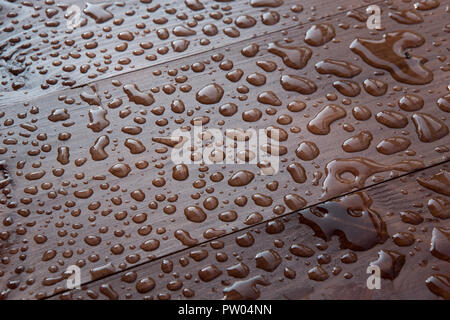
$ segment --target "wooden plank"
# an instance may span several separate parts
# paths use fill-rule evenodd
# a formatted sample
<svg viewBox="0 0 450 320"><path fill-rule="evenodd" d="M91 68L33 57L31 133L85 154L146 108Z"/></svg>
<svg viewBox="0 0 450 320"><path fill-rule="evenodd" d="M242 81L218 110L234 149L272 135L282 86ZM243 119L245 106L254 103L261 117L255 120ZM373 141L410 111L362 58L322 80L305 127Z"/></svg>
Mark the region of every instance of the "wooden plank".
<svg viewBox="0 0 450 320"><path fill-rule="evenodd" d="M183 249L178 230L184 230L200 242L247 227L249 222L264 221L294 210L295 206L282 200L289 194L299 195L310 205L400 174L390 169L403 169L406 173L417 169L417 164L428 166L448 160L448 134L435 141L426 143L420 140L411 118L414 113L401 110L396 102L408 92L423 97L424 105L418 112L429 114L443 122L448 122L445 110L438 107L436 101L445 95L448 76L443 62L437 58L446 52L445 44L429 47L432 43L445 38L444 21L445 9L441 7L424 14L424 22L420 25L427 43L410 53L429 59L425 66L434 73L434 81L421 87L393 82L391 75L369 66L348 48L355 37L379 39L383 33L403 29L413 31L418 26L400 25L388 17L388 9L384 6L383 31L368 31L360 21L354 28L355 20L344 13L323 21L336 26L335 40L319 47L311 47L313 53L305 68L298 70L285 66L281 58L266 49L270 42L287 39L287 46L306 46L303 40L310 25L274 33L221 49L95 83L100 103L107 112L109 124L95 114L96 106L87 103L98 103L90 88L67 90L35 99L25 106L28 114L19 113L15 105L0 107L5 113L1 132L3 143L3 176L10 184L3 189L2 200L2 253L5 269L0 278L1 289L6 289L10 280L20 281L21 288L10 290L8 298L39 298L50 294L64 283L61 275L68 266L79 263L86 271L110 263L114 264L114 272ZM170 151L160 154L162 145L151 140L156 137L168 137L174 130L200 116L209 116L211 121L204 128L245 128L263 129L273 125L284 127L289 138L280 145L287 147L287 154L281 157L280 172L274 176L261 176L255 164L190 166L190 177L184 181L173 181ZM340 78L321 75L315 71L314 65L327 58L345 60L359 66L363 70L351 80L360 84L371 76L388 84L386 95L374 97L362 89L358 97L350 98L336 92L331 83ZM315 135L307 125L326 104L340 104L346 111L346 116L331 125L331 134ZM361 170L361 184L340 184L333 178L325 179L327 165L337 164L331 160L361 157L366 160L336 163ZM283 90L279 77L286 74L305 76L316 83L318 90L308 96ZM223 87L225 92L221 102L210 106L197 102L195 95L204 85L214 82ZM376 146L384 139L397 136L409 138L411 145L407 150L389 156L378 152ZM346 153L340 145L361 131L370 131L373 137L370 147L357 153ZM144 92L159 87L153 94L155 101L151 106L137 105L129 100L122 85L135 84ZM407 117L408 123L402 128L389 128L376 120L375 115L383 110L397 111ZM296 155L297 146L303 141L314 141L321 153L312 161L301 160ZM105 149L109 157L102 161L94 161L89 150L101 136L108 136L109 144ZM242 187L229 186L228 181L234 173L244 169L256 174L252 182ZM244 75L238 83L230 82L225 75L230 71L218 66L225 60L233 61L234 69L242 69ZM307 179L305 183L296 183L286 168L295 161L304 167ZM284 105L272 107L257 101L258 94L273 90ZM145 145L147 151L133 155L124 144L127 139L137 139ZM357 120L352 113L351 108L366 105L373 115L367 121ZM118 178L108 171L117 163L129 164L131 171L126 177ZM219 105L234 102L240 109L233 117L225 117L218 112ZM245 78L256 71L266 76L266 85L259 87L248 84ZM255 107L264 114L260 120L250 123L242 120L242 113ZM191 221L204 219L201 214L187 219L183 210L190 206L200 206L207 217L201 224ZM242 56L241 49L254 42L259 43L259 54L249 58ZM277 70L268 73L255 65L261 59L277 63ZM256 194L269 195L273 202L266 208L251 199ZM187 108L181 115L170 110L171 101L181 99ZM298 112L289 111L286 106L295 99L305 102L306 108ZM182 66L207 61L204 72L195 72L196 67L184 71ZM143 132L136 136L121 131L124 126L139 126ZM192 89L188 92L181 91L181 86L182 76L186 76ZM376 171L367 159L386 165L401 163L395 167L379 167ZM207 210L203 205L204 201L213 202L216 196L218 204L215 209ZM173 94L163 93L163 84L177 85ZM248 200L245 206L236 205L235 200L244 195ZM89 272L83 272L82 283L92 280ZM250 89L248 93L235 92L243 84ZM65 149L60 147L69 147L69 163L65 164ZM278 119L283 113L292 117L292 123L285 124L286 115ZM45 253L49 250L56 250L56 257L45 261L53 252ZM321 199L322 187L336 187L327 191ZM34 283L26 284L29 274L33 274ZM65 116L61 109L66 109L71 118L63 120ZM15 272L18 265L29 272ZM223 173L224 179L217 181L217 173ZM20 249L26 246L26 257L22 256ZM219 53L224 55L223 61L216 61ZM93 120L89 120L89 109L93 109ZM116 108L116 103L117 99L122 99L122 105ZM36 180L30 180L38 177L45 170L45 176ZM97 132L103 122L108 126ZM164 114L160 114L160 105L165 107Z"/></svg>
<svg viewBox="0 0 450 320"><path fill-rule="evenodd" d="M257 6L263 1L247 1L217 2L212 0L198 1L143 1L135 0L123 2L91 1L78 0L72 1L52 2L35 1L29 6L21 2L5 2L0 13L0 73L2 77L0 100L6 103L17 103L70 86L78 86L115 75L132 71L214 49L252 38L257 35L273 32L336 14L341 11L359 8L377 1L361 2L350 0L342 1L338 4L330 0L317 3L312 0L302 1L302 7L294 0L268 1L274 6ZM67 5L77 6L82 25L70 31L69 25L76 26L76 13L69 18L65 17L72 11ZM110 3L106 10L102 5Z"/></svg>
<svg viewBox="0 0 450 320"><path fill-rule="evenodd" d="M75 290L56 295L52 299L106 299L110 298L131 299L213 299L232 298L292 299L441 299L427 288L426 279L435 274L450 276L448 261L438 258L431 252L432 234L440 230L450 230L450 220L437 218L430 213L428 203L437 197L449 201L449 197L422 187L416 180L427 179L448 169L447 163L370 187L363 191L352 193L334 202L323 203L317 207L328 209L330 213L341 208L359 208L361 197L365 198L367 206L362 210L364 216L370 211L374 218L377 213L387 227L388 237L384 243L376 243L372 233L376 233L373 224L363 222L364 218L350 215L344 210L333 217L339 220L323 222L327 217L316 219L323 230L339 227L353 244L369 244L375 246L363 251L353 251L349 249L342 249L340 239L334 235L327 241L313 234L315 230L304 224L299 223L299 217L311 218L311 211L307 209L223 237L140 266L88 284L80 290ZM403 266L398 270L394 279L381 278L380 289L367 289L367 269L371 262L376 261L381 250L395 252L405 259ZM400 212L416 213L422 221L416 225L404 222ZM329 278L320 280L310 279L309 273L319 265ZM442 239L441 248L446 246L448 255L450 239ZM388 274L391 270L388 262L380 268ZM150 277L154 282L154 288L146 291L151 280L143 281ZM446 192L450 192L450 187L447 183ZM446 216L450 213L447 206Z"/></svg>

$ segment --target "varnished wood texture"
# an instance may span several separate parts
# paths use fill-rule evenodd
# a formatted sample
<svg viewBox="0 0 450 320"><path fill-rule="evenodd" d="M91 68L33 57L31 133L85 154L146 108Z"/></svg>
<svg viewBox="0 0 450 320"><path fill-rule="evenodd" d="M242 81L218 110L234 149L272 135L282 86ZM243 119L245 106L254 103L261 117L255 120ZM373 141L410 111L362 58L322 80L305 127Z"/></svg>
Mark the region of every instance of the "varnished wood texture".
<svg viewBox="0 0 450 320"><path fill-rule="evenodd" d="M224 298L303 299L449 299L450 216L449 129L449 4L444 1L301 1L285 0L221 1L205 0L167 1L135 0L119 2L71 1L80 8L81 25L70 31L67 26L74 19L67 4L47 1L1 1L0 6L0 191L0 297L4 299L116 298L125 299L220 299ZM176 165L172 156L181 131L194 138L194 121L202 122L202 143L221 155L223 141L211 138L213 130L246 139L238 130L251 130L271 139L253 149L243 147L240 163L195 163ZM367 267L379 257L382 274L381 289L369 290L366 285ZM80 267L82 290L67 290L68 267ZM372 18L366 10L372 4L381 11L379 28L368 29ZM296 256L290 247L300 243L309 257ZM273 175L264 170L264 156L272 157ZM345 254L356 262L342 263ZM257 159L250 163L251 151L255 151Z"/></svg>

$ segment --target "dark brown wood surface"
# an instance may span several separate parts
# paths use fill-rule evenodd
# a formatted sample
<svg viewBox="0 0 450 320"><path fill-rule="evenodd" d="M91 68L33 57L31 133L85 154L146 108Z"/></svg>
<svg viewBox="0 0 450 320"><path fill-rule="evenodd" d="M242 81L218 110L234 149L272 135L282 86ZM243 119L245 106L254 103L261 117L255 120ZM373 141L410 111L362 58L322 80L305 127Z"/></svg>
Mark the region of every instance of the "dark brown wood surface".
<svg viewBox="0 0 450 320"><path fill-rule="evenodd" d="M245 278L262 273L253 267L256 252L273 247L274 240L281 238L286 244L279 250L282 258L298 235L303 244L314 247L318 240L307 226L298 224L294 207L284 200L285 196L295 194L304 199L303 206L310 206L376 184L367 191L386 220L390 235L409 229L398 217L398 213L422 202L422 214L427 215L426 203L432 194L418 185L413 175L403 178L396 178L417 170L429 176L446 167L449 149L448 118L448 6L444 3L430 10L416 10L424 21L417 24L399 23L390 16L399 10L414 8L414 3L304 1L302 11L292 7L298 2L285 0L277 7L254 7L247 1L220 2L203 1L205 9L193 11L182 1L161 3L161 7L144 18L144 8L153 7L155 3L131 1L108 8L115 18L100 24L88 17L88 23L70 34L63 28L48 28L49 36L33 36L30 41L40 48L47 73L38 74L35 62L16 75L11 73L11 59L4 59L22 44L13 40L45 30L45 10L8 2L0 12L4 26L14 25L14 30L0 32L2 61L3 89L0 97L2 173L6 186L2 184L0 289L4 298L17 299L44 298L65 290L65 268L75 264L82 266L82 281L88 289L63 296L87 296L90 289L98 293L99 284L110 284L123 299L129 291L133 298L142 298L131 285L119 281L123 273L136 269L140 277L151 276L158 285L147 295L164 299L169 276L159 277L161 260L172 259L180 279L191 273L193 279L183 279L183 288L193 288L196 298L223 298L222 289L235 281L226 275L225 269L235 263L234 250L247 261L252 273ZM404 269L394 281L383 281L383 290L365 291L366 268L381 248L393 249L392 241L358 254L358 262L347 266L340 275L319 283L308 279L306 272L317 263L312 257L308 266L301 259L285 260L276 270L277 283L261 288L261 298L436 298L423 283L433 273L448 274L448 263L429 255L429 242L434 226L448 226L448 220L433 219L417 226L421 246L396 249L409 256L409 251L422 251L407 260ZM208 120L203 129L266 129L273 125L284 129L288 138L279 143L288 150L280 159L280 171L273 176L261 175L255 164L236 164L188 165L189 178L180 182L172 178L171 149L153 139L159 137L169 137L179 126L191 126L191 120L202 118ZM399 82L387 71L369 65L349 47L356 38L381 39L383 34L399 31L415 32L424 38L424 44L403 48L401 60L407 65L422 58L434 77L431 82L420 85ZM236 245L235 238L249 228L248 218L256 216L260 218L253 221L252 234L270 220L282 215L286 230L279 234L256 233L254 246L243 249ZM191 251L209 246L218 237L224 242L227 261L219 264L214 256L222 250L209 250L209 257L182 268L175 262ZM317 135L310 123L326 105L336 105L346 113L331 124L329 134ZM348 78L318 73L314 65L326 59L335 59L354 64L359 71ZM306 65L297 69L269 49L279 46L313 51ZM159 26L153 19L167 17L168 21L160 26L170 31L177 25L197 20L195 36L160 38L155 34ZM304 40L307 31L316 24L331 24L336 32L331 41L319 46L308 45ZM370 3L381 5L382 30L369 30L362 18L350 10L357 8L361 15ZM293 91L279 81L285 75L305 77L316 84L315 92ZM225 92L218 103L206 104L196 99L196 93L214 82ZM381 140L399 136L411 143L396 154L387 155L379 151ZM223 275L211 282L196 281L198 269L213 262L220 265ZM154 102L144 105L131 101L124 88L135 85L144 93L152 93ZM362 180L358 183L340 183L328 172L333 165L340 166ZM313 141L320 152L313 160L300 159L295 153L299 143ZM227 181L241 169L254 173L253 181L244 186L232 186ZM102 137L109 140L104 161L95 161L89 149ZM385 94L375 96L362 87L367 78L381 81L388 87ZM20 15L41 14L28 32L14 21L20 8ZM354 138L359 151L349 152L343 141L368 132L371 138L365 147ZM352 80L360 90L355 96L335 88L332 83L338 80ZM139 31L123 53L114 49L126 31ZM281 102L277 107L257 100L260 94L271 90ZM270 27L261 22L261 15L276 10L281 20ZM408 109L398 102L408 95L420 96L424 102ZM130 174L120 178L109 171L117 163L130 165ZM207 217L194 218L188 219L184 210L190 206L200 206ZM304 168L306 176L296 182L287 168L294 163ZM337 262L343 253L334 238L326 252ZM76 70L63 73L73 88L65 88L59 76L62 66L76 64ZM172 52L171 41L189 39L189 47L183 52ZM257 24L249 28L236 27L241 15L253 16ZM175 236L179 230L187 231L194 240L190 249ZM218 111L226 103L235 103L238 111L229 118ZM215 23L220 33L209 38L200 30L209 23ZM132 55L142 41L151 41L153 46L140 55ZM138 153L126 145L127 138L139 141L145 148ZM251 123L243 114L255 107L262 115ZM285 265L296 269L297 276L293 281L282 275ZM242 49L256 44L259 49L253 58L242 55ZM256 193L271 197L267 207L251 199ZM240 31L240 37L227 37L222 30L231 25ZM365 106L372 115L363 121L354 108ZM108 277L100 280L90 272L106 266ZM176 99L183 101L186 110L178 113L170 109ZM304 102L304 109L294 113L287 105L293 101ZM277 67L267 72L256 64L268 60ZM418 118L433 122L419 130L413 120ZM51 48L66 39L75 39L76 45ZM383 121L383 113L389 115L392 111L399 118L391 123ZM234 83L228 74L239 69L243 75ZM40 85L52 77L59 81L43 90ZM398 190L404 182L411 189L403 198ZM180 289L169 293L173 299L185 297ZM10 89L13 81L23 82L25 86L16 90ZM84 74L79 69L82 64L91 64L91 70ZM244 206L237 205L235 199L245 196L248 201ZM80 58L63 58L77 48ZM88 50L84 47L91 41L98 41L98 47ZM219 203L209 211L204 204L206 200ZM251 76L266 80L261 85L252 84ZM62 10L52 17L65 24ZM214 11L224 14L217 21L209 14ZM425 268L416 268L421 258L428 261ZM90 30L95 36L84 40L82 34ZM168 54L156 53L163 46L170 47ZM117 61L130 57L131 63L122 65ZM200 45L201 38L210 39L210 45ZM354 275L350 280L342 278L345 271ZM187 12L187 21L175 16ZM219 172L224 176L220 182L215 179ZM103 72L94 70L105 66L109 69ZM141 29L136 25L143 21L147 24ZM122 25L114 20L124 17ZM31 49L25 56L31 60ZM57 7L49 3L43 7Z"/></svg>
<svg viewBox="0 0 450 320"><path fill-rule="evenodd" d="M392 180L388 183L381 183L349 195L347 197L364 194L374 201L370 207L378 213L386 224L389 237L384 243L377 245L369 250L360 252L356 251L357 261L352 263L342 263L342 258L352 250L341 249L339 239L335 236L327 242L317 237L309 226L299 223L299 213L293 213L234 233L176 253L100 280L89 283L80 290L70 291L53 298L92 299L109 299L108 295L102 294L101 286L106 286L121 299L163 298L182 299L193 293L192 299L221 299L225 297L224 290L241 281L263 276L270 284L255 284L261 299L436 299L435 295L426 289L425 282L432 274L448 274L448 262L441 260L430 254L430 245L434 228L448 226L448 222L432 216L427 207L428 200L439 195L422 187L416 179L431 176L448 169L448 165L440 165ZM369 290L366 285L368 276L367 268L371 262L376 261L380 250L393 250L405 256L405 263L396 280L382 279L380 289ZM282 260L275 270L270 272L258 267L256 255L271 249L278 253ZM319 265L327 272L329 278L323 281L309 280L308 271ZM413 225L402 221L400 212L412 211L424 219L419 225ZM222 272L213 280L205 281L199 275L201 270L212 265ZM136 288L141 280L150 277L155 280L155 289L145 293L138 292ZM393 240L399 232L413 235L414 242L400 248ZM310 257L300 257L293 254L291 248L296 245L306 245L315 253ZM241 263L248 267L248 273L244 279L233 277L228 270ZM240 288L240 294L249 294L251 287L248 283ZM135 273L136 280L130 283L123 280L129 278L131 273ZM321 259L328 254L331 262L320 264ZM341 268L340 274L332 275L333 268ZM168 260L173 266L173 270L167 271ZM279 228L283 225L283 230L272 231L275 225ZM310 209L305 209L299 212L307 215ZM182 285L173 286L180 281Z"/></svg>
<svg viewBox="0 0 450 320"><path fill-rule="evenodd" d="M84 10L86 0L55 2L46 6L43 1L30 1L34 6L26 6L18 1L4 4L0 13L5 30L0 33L0 40L2 44L2 97L4 101L16 103L31 99L35 96L61 90L65 87L79 86L116 75L135 71L146 67L184 58L203 52L285 29L333 16L342 11L361 8L381 1L370 1L358 2L346 0L339 3L329 0L319 2L308 0L299 3L295 1L276 1L282 5L275 7L267 6L259 7L250 5L250 1L235 1L231 2L202 1L204 10L192 10L182 1L142 1L136 0L113 3L103 11L100 6L109 2L95 0L88 2L96 6L99 17L106 16L104 23L96 23L94 18L81 13L82 27L71 30L67 27L68 5L76 5ZM242 14L254 17L256 24L250 28L238 28L233 21ZM262 15L269 11L276 11L279 16L279 22L269 25L262 22ZM189 40L189 45L184 51L176 52L172 46L172 42L181 39ZM206 35L203 28L211 24L216 27L218 34L214 35L209 31ZM228 35L223 32L228 26L239 31L239 36ZM134 35L133 41L120 39L119 35L124 32L128 32ZM182 32L174 32L174 28L180 26L190 29L187 36ZM67 65L75 66L75 70L66 71L62 68ZM8 72L10 68L21 71L17 76ZM164 29L165 36L159 36L159 29ZM81 70L84 65L90 66L86 72ZM18 90L13 90L16 85L23 86ZM115 48L126 43L126 48ZM22 22L17 24L12 23L15 19Z"/></svg>

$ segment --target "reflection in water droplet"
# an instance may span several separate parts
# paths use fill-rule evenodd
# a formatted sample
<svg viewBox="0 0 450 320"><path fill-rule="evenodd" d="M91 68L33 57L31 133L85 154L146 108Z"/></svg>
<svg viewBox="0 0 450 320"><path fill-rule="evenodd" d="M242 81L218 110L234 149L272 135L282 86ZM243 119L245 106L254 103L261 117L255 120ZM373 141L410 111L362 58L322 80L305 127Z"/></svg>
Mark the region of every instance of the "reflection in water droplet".
<svg viewBox="0 0 450 320"><path fill-rule="evenodd" d="M409 31L398 31L384 34L382 40L377 40L358 38L351 42L350 49L361 57L365 62L374 67L383 69L389 71L394 79L403 83L419 85L428 83L433 80L433 73L422 65L428 60L420 56L410 55L407 59L404 54L406 49L419 47L425 43L424 37L416 33Z"/></svg>

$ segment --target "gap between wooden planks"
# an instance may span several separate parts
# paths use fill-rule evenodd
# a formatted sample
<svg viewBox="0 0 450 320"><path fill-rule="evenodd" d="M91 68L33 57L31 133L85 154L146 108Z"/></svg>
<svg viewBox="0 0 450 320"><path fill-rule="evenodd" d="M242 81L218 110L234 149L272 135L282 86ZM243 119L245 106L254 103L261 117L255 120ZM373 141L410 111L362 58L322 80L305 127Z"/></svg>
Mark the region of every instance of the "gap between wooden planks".
<svg viewBox="0 0 450 320"><path fill-rule="evenodd" d="M430 252L431 234L434 227L450 227L449 220L441 220L432 216L429 212L426 204L431 197L439 196L449 200L450 197L425 189L416 182L416 178L423 177L428 178L444 169L448 169L448 162L377 184L349 194L366 193L374 201L370 208L378 212L386 224L390 238L384 243L362 252L356 251L358 261L351 264L343 264L340 258L351 250L340 249L337 237L328 242L328 248L322 251L316 248L317 243L324 243L323 239L317 237L311 228L298 222L298 213L291 213L275 219L285 225L284 231L273 234L264 231L266 223L262 223L172 254L102 279L85 284L81 290L74 290L52 296L51 299L107 299L108 297L99 291L100 286L105 285L121 299L166 298L168 293L171 299L186 299L181 289L169 290L170 283L182 280L184 289L188 288L196 293L191 299L223 299L222 290L239 281L246 280L262 275L271 280L269 285L256 285L257 291L261 292L261 299L269 300L280 299L438 299L425 285L425 281L431 274L443 274L448 276L448 263L433 256ZM377 260L380 249L394 250L406 256L406 262L395 280L383 279L379 290L369 290L365 284L369 275L366 270L370 262ZM271 273L255 267L255 257L258 253L270 249L276 251L283 259L280 265ZM329 273L330 278L324 281L311 281L306 272L318 264L316 260L324 252L332 257L331 262L321 266ZM210 282L200 281L198 274L199 270L210 265L216 265L223 273ZM398 232L411 232L416 240L413 245L402 247L396 246L391 237ZM401 221L399 212L409 210L416 212L424 218L424 223L414 226ZM234 278L226 273L228 268L242 262L248 266L250 271L244 279ZM303 244L316 251L312 257L297 257L288 250L292 244ZM156 283L155 288L145 294L136 292L137 281L150 276ZM254 244L247 248L239 246L236 239L248 232L254 239ZM132 271L136 273L136 280L129 284L120 279ZM192 258L192 253L207 250L208 256L198 261ZM173 262L172 272L162 272L162 260ZM289 279L283 274L286 267L295 271L295 278ZM219 262L216 258L218 253L228 255L226 262ZM331 272L333 267L341 267L342 271L335 277ZM180 265L181 259L190 262L184 266ZM353 276L349 279L343 278L346 273ZM224 247L217 247L217 243L222 243ZM308 212L307 208L299 212Z"/></svg>
<svg viewBox="0 0 450 320"><path fill-rule="evenodd" d="M211 217L199 227L185 220L181 208L172 216L165 216L159 211L159 216L152 215L152 224L155 229L163 226L167 228L167 233L171 238L175 229L184 228L197 238L201 240L201 234L208 228L224 224L217 220L211 221L220 212L232 209L239 209L239 218L225 227L227 233L245 226L243 222L247 214L258 210L267 220L275 216L270 210L255 206L250 200L245 210L222 204L222 207L207 214ZM115 159L128 151L122 145L125 135L119 132L124 121L118 115L118 110L108 109L108 118L111 123L107 129L112 129L111 139L118 138L118 147L110 159L99 163L94 163L90 160L85 165L93 165L89 168L82 167L86 176L91 177L101 172L108 175L108 181L112 184L119 183L134 189L145 188L153 177L157 176L151 167L136 174L134 170L127 179L116 179L107 173L107 168L116 162ZM299 142L305 140L313 140L318 144L321 154L314 164L301 162L309 174L307 183L308 188L299 185L303 193L311 187L312 191L310 195L302 194L308 201L309 205L317 203L321 187L310 185L311 175L317 165L323 168L327 162L337 156L336 149L336 144L331 144L327 138L319 139L308 132L305 126L309 119L293 115L295 124L301 127L302 131L298 137L290 133L290 139L284 144L290 147L289 159L295 159L293 151ZM89 157L86 146L90 146L101 133L95 136L84 126L88 124L86 106L70 109L71 119L75 120L75 126L63 129L72 133L73 137L70 141L71 160L83 156ZM439 71L439 65L433 57L438 54L434 52L426 52L424 48L417 48L417 53L430 59L426 66L435 72L435 82L422 88L423 92L427 89L434 89L433 94L424 96L425 102L424 112L428 112L441 117L445 115L435 106L435 101L439 95L443 95L446 87L436 89L435 83L445 83L445 74ZM60 129L59 125L55 125L45 119L52 108L67 107L64 103L57 101L57 94L49 96L37 99L35 103L40 109L39 127L46 127L46 131L53 132L49 137L49 142L53 145L57 144L57 133ZM414 131L414 127L411 121L405 129L409 132L413 148L418 148L419 157L426 161L426 166L442 161L442 156L433 151L436 146L446 144L448 137L431 144L424 144L418 141ZM243 45L231 45L229 50L225 55L225 59L236 61L235 66L243 69L246 75L253 69L250 64L258 59L266 58L276 61L279 67L283 66L281 59L261 49L261 55L251 59L241 60L240 49ZM300 114L314 116L319 110L314 104L324 104L324 92L334 92L326 76L316 80L309 72L308 77L314 80L322 89L312 95L310 100L306 101L309 106ZM363 129L372 131L375 138L380 140L387 137L400 134L399 130L387 129L376 122L372 116ZM44 265L39 270L45 270L45 263L40 262L42 253L47 249L52 247L52 242L44 246L30 243L29 255L27 265ZM303 33L299 37L299 31L304 33L308 28L291 30L286 35L281 33L273 34L246 42L258 42L262 44L275 40L279 40L292 34L299 38L291 44L302 44ZM133 83L137 79L142 79L140 86L142 90L148 89L152 84L152 80L143 77L159 67L155 67L123 76L124 83ZM107 89L113 98L122 97L126 103L126 98L121 89L114 88L109 83L108 79L97 83L98 89L104 102L109 100L103 92ZM286 101L296 98L303 98L281 91L278 82L280 73L276 72L275 74L266 74L268 78L267 86L276 87L281 100ZM319 48L313 49L319 55L310 60L305 70L311 71L315 63L330 56L330 50L339 48L339 44L329 43L329 49ZM180 243L173 238L163 241L161 236L162 246L153 253L158 257L180 249ZM188 75L193 82L221 80L220 84L227 84L224 71L221 75L211 74L207 75L190 72ZM219 192L250 195L254 192L250 185L244 190L231 190L226 182L231 174L226 176L222 183L214 186ZM354 103L365 104L369 105L374 113L384 107L374 107L381 98L375 98L363 92L355 99ZM374 140L370 149L357 154L391 164L392 159L377 153L374 147L379 142ZM19 195L24 187L33 184L20 177L15 177L13 187L13 200L19 201ZM182 62L176 61L168 69L179 66L184 63L191 63L208 59L211 54L224 51L220 49L209 53L204 53L197 57L191 57ZM144 240L139 237L135 238L137 227L133 224L126 229L132 236L122 242L125 247ZM46 159L42 159L42 167L48 171L54 166L56 157L56 148L53 148ZM370 75L375 69L369 67L360 61L357 62L364 70L361 74L353 79L360 83ZM32 157L27 156L21 146L14 160L7 160L10 168L14 168L14 161L22 160L33 161ZM96 189L96 199L107 201L110 196L107 192L97 191L100 182L89 181L89 186ZM109 245L104 244L115 239L113 235L105 236L103 243L100 248L93 250L87 247L88 252L109 252ZM337 38L348 46L349 39L353 39L354 33L350 36L342 30L337 30ZM201 86L197 85L186 98L181 95L187 106L197 104L192 96ZM195 203L190 197L189 190L185 189L184 193L179 195L178 203ZM158 135L153 123L149 121L142 127L146 132L150 132L149 137ZM156 104L168 105L175 96L161 97L161 93L155 96L157 100ZM347 133L341 130L336 138L337 145L356 133ZM271 194L275 201L282 204L281 199L286 192L280 187L277 192ZM85 246L81 239L85 236L92 233L93 229L85 230L81 229L79 233L78 245ZM276 178L282 184L292 180L286 172L281 172ZM338 54L333 50L333 57L347 60L349 52L345 46L345 49ZM255 103L257 94L265 89L252 89L247 100ZM79 102L78 95L87 88L65 91L69 96L73 96ZM142 156L129 156L125 157L130 164L135 161L148 158L147 153ZM439 34L441 26L435 23L429 29L427 35L435 33ZM403 92L393 92L388 96L391 102L402 96ZM245 126L244 121L234 119L233 123L227 123L225 127L233 127L237 124ZM151 192L146 192L148 199L152 199L155 194L164 192L153 188ZM387 31L398 25L385 16L384 21L388 21ZM77 206L86 207L91 200L77 200ZM36 201L43 197L39 194L33 197L34 203L30 209L38 208ZM179 183L175 184L173 182L164 190L177 190ZM8 116L12 116L17 112L11 108L4 108ZM111 217L98 217L99 224L110 221ZM104 264L99 262L86 265L85 270ZM115 264L123 262L123 256L111 258ZM16 128L27 120L18 119L14 126L7 129ZM263 186L274 179L266 177L259 185ZM345 18L343 13L336 19L353 22L351 18ZM143 204L138 206L138 210L149 211L146 207L147 201ZM368 30L359 30L362 36L371 37ZM275 123L274 118L268 125L257 123L256 128L264 127ZM353 120L348 108L348 115L341 123ZM390 75L386 74L383 78L392 87ZM74 262L81 257L77 256L67 260L67 264ZM239 103L240 112L247 109L244 103ZM128 195L129 190L122 196L126 201L131 199ZM17 217L17 222L26 222L30 220ZM65 199L61 201L57 198L52 205L61 204ZM60 183L62 179L52 178L54 184ZM428 16L426 21L437 19L436 16ZM50 225L51 230L55 235L57 230L54 226ZM39 280L32 288L39 288L41 284ZM295 186L289 186L289 191L296 192ZM170 124L168 130L169 132L177 126ZM79 220L69 217L72 223L80 222ZM89 275L86 274L82 281L89 281ZM135 251L145 258L145 252ZM333 125L331 130L339 130L338 126ZM403 155L398 160L411 158ZM413 29L413 27L400 26L404 29ZM339 149L343 157L352 156L345 154ZM133 111L138 112L140 108L133 107ZM20 294L20 292L12 292L11 297L15 294ZM217 69L215 63L210 69ZM205 197L201 197L198 202L202 202ZM87 251L82 257L89 256ZM172 80L166 77L166 83ZM72 188L71 193L79 187ZM9 266L15 266L12 261ZM145 176L148 180L140 179ZM151 117L152 121L158 117ZM214 117L211 122L217 121ZM193 180L188 180L190 185ZM426 41L432 41L428 37ZM339 137L343 141L337 141ZM52 201L46 199L47 203ZM171 171L169 166L167 171ZM171 221L172 217L176 221Z"/></svg>

